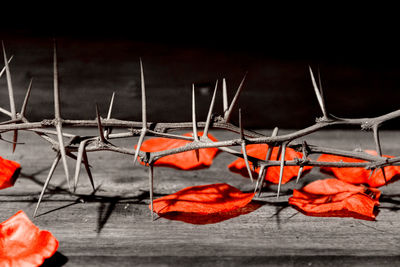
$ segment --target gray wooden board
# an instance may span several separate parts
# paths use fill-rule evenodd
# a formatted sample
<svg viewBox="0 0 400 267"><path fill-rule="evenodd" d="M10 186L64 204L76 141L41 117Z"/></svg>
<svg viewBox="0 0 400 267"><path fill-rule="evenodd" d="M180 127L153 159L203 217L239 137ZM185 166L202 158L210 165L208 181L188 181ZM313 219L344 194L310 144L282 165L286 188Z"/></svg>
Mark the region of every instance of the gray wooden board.
<svg viewBox="0 0 400 267"><path fill-rule="evenodd" d="M0 156L20 162L22 166L21 174L14 187L0 191L0 221L5 220L19 210L23 209L38 227L52 232L60 243L58 252L52 260L67 266L118 266L179 265L217 266L224 265L302 265L313 264L318 265L355 264L374 265L379 263L394 264L399 263L400 238L399 234L400 182L381 187L382 193L380 211L376 221L367 221L348 218L325 218L305 216L286 204L291 190L313 180L328 177L315 169L296 185L292 182L283 186L283 196L276 200L274 185L259 199L264 205L250 213L214 224L198 225L160 218L151 222L149 207L147 168L140 165L132 167L132 157L108 152L97 152L88 154L98 192L93 197L87 175L82 168L78 189L74 195L68 193L62 165L58 166L40 208L38 217L31 218L44 181L55 154L48 145L33 133L21 132L20 140L26 143L18 146L16 152L12 154L10 145L0 141ZM244 191L251 191L253 186L248 179L228 171L227 165L236 158L222 152L214 160L214 164L208 169L187 172L163 168L155 168L155 197L175 192L187 186L225 182ZM304 139L312 143L347 149L361 148L374 149L371 132L328 130L312 134ZM400 131L385 131L381 133L384 154L400 155ZM119 146L134 147L137 138L115 141ZM215 131L214 135L219 139L230 138L231 134ZM67 132L96 133L96 130L68 129ZM71 174L75 163L69 160ZM4 138L11 140L11 134L3 134Z"/></svg>

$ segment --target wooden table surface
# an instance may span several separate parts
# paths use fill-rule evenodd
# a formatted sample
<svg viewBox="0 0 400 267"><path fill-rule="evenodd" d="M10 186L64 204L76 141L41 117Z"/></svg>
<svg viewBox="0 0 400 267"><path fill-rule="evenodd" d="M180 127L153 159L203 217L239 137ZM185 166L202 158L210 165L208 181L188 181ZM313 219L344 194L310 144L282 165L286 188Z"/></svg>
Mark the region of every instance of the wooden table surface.
<svg viewBox="0 0 400 267"><path fill-rule="evenodd" d="M98 152L88 154L98 191L93 195L86 173L82 170L78 189L75 194L68 193L62 166L58 166L40 208L38 217L32 218L35 205L55 154L43 140L31 133L21 132L20 139L26 145L19 145L13 155L9 144L0 141L0 156L22 163L22 171L14 187L0 191L0 221L7 219L19 210L24 210L38 227L51 231L59 241L59 250L46 264L50 266L133 266L174 265L209 266L242 265L328 265L371 265L381 264L394 265L399 264L400 246L400 182L382 187L381 206L376 221L367 221L348 218L322 218L305 216L288 205L287 200L293 189L313 180L327 177L315 169L296 185L292 182L283 186L283 196L276 200L274 185L257 200L259 207L252 212L213 224L198 225L160 218L152 222L150 218L147 167L132 165L132 157L108 152ZM244 191L251 191L253 186L249 180L228 171L227 165L234 160L233 156L221 153L215 159L213 165L208 169L187 172L163 168L155 168L155 197L175 192L188 186L225 182ZM305 138L308 142L351 150L358 147L373 149L372 133L353 130L328 130L313 134ZM400 131L383 131L382 136L384 154L400 155ZM116 144L133 147L136 142L136 138L117 141ZM214 135L220 139L229 138L230 134L214 131ZM68 132L93 133L97 130L68 129ZM69 160L70 173L74 172L74 162ZM4 138L11 139L9 134L3 134Z"/></svg>

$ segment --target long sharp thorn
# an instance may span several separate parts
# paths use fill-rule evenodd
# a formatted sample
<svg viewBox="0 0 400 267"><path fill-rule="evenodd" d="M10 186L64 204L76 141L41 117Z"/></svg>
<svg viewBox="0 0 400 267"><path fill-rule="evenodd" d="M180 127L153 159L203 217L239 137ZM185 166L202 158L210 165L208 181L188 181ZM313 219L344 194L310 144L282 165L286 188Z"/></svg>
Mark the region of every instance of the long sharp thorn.
<svg viewBox="0 0 400 267"><path fill-rule="evenodd" d="M215 99L218 86L218 80L217 80L215 85L215 89L214 90L212 99L210 105L207 117L206 124L204 129L203 136L205 138L207 138L209 129L211 122L211 118L215 102Z"/></svg>
<svg viewBox="0 0 400 267"><path fill-rule="evenodd" d="M285 157L286 149L286 143L282 144L282 152L281 159L280 170L279 181L277 193L277 198L279 198L280 191L281 187L283 174L284 170Z"/></svg>
<svg viewBox="0 0 400 267"><path fill-rule="evenodd" d="M11 75L9 67L6 53L5 49L4 42L2 42L2 47L4 60L5 68L9 97L11 116L12 120L17 118L15 105L13 88L12 84ZM12 151L14 152L16 148L18 136L18 131L14 129L13 134L13 149Z"/></svg>
<svg viewBox="0 0 400 267"><path fill-rule="evenodd" d="M26 94L24 100L23 104L21 108L21 112L20 113L21 117L24 117L25 115L27 105L30 95L32 86L33 78L31 78Z"/></svg>
<svg viewBox="0 0 400 267"><path fill-rule="evenodd" d="M60 104L60 94L58 80L58 69L57 56L57 52L56 43L54 39L53 48L53 75L54 95L54 104L55 118L56 120L60 120L61 119Z"/></svg>
<svg viewBox="0 0 400 267"><path fill-rule="evenodd" d="M77 186L80 172L80 168L82 161L82 159L84 151L85 146L87 141L86 140L80 142L77 154L76 164L74 178L74 193L76 190Z"/></svg>
<svg viewBox="0 0 400 267"><path fill-rule="evenodd" d="M246 166L249 176L251 180L251 182L255 182L254 181L252 174L252 173L249 162L246 149L246 143L244 142L242 142L241 147L242 145L242 150L243 156Z"/></svg>
<svg viewBox="0 0 400 267"><path fill-rule="evenodd" d="M318 74L318 83L320 94L322 99L324 99L322 84L321 75L320 76L320 71L319 66L317 70Z"/></svg>
<svg viewBox="0 0 400 267"><path fill-rule="evenodd" d="M199 141L198 134L197 126L196 111L196 105L195 92L195 88L193 83L192 86L192 116L193 132L193 136L195 141Z"/></svg>
<svg viewBox="0 0 400 267"><path fill-rule="evenodd" d="M68 185L69 190L71 191L71 187L70 182L69 173L66 156L66 152L65 147L63 142L62 127L60 122L56 124L57 134L59 146L59 150L60 152L66 178Z"/></svg>
<svg viewBox="0 0 400 267"><path fill-rule="evenodd" d="M309 69L313 86L315 93L319 103L321 109L323 114L324 118L328 118L325 106L324 100L320 91L320 90L317 85L311 68L309 65Z"/></svg>
<svg viewBox="0 0 400 267"><path fill-rule="evenodd" d="M86 151L86 150L85 146L83 149L84 149L83 155L84 165L88 175L93 191L97 191L96 190L94 183L94 182L90 168L88 159Z"/></svg>
<svg viewBox="0 0 400 267"><path fill-rule="evenodd" d="M4 66L0 72L0 79L6 70L6 66ZM13 58L13 55L9 58L8 63L10 63Z"/></svg>
<svg viewBox="0 0 400 267"><path fill-rule="evenodd" d="M266 168L264 168L261 175L262 179L260 181L258 192L258 197L260 197L262 192L262 187L265 182L263 178L265 177L266 173Z"/></svg>
<svg viewBox="0 0 400 267"><path fill-rule="evenodd" d="M99 109L97 103L96 104L96 117L97 123L99 134L100 139L104 144L106 141L104 135L103 126L102 128L101 120L99 112Z"/></svg>
<svg viewBox="0 0 400 267"><path fill-rule="evenodd" d="M107 120L109 120L111 117L111 115L113 107L114 100L115 96L115 92L113 92L110 103L107 116ZM104 136L107 138L108 138L108 134L111 132L111 128L110 127L106 127L104 132Z"/></svg>
<svg viewBox="0 0 400 267"><path fill-rule="evenodd" d="M134 157L134 161L133 163L135 166L136 160L137 162L137 157L138 157L141 146L145 136L146 130L142 129L141 135L140 135L137 146Z"/></svg>
<svg viewBox="0 0 400 267"><path fill-rule="evenodd" d="M12 117L11 112L9 112L9 111L4 109L0 107L0 112L10 117Z"/></svg>
<svg viewBox="0 0 400 267"><path fill-rule="evenodd" d="M240 139L243 140L244 140L244 133L243 129L242 120L241 110L239 107L239 123L240 135Z"/></svg>
<svg viewBox="0 0 400 267"><path fill-rule="evenodd" d="M371 169L369 176L367 180L369 180L372 176L375 170L376 169Z"/></svg>
<svg viewBox="0 0 400 267"><path fill-rule="evenodd" d="M300 166L296 180L296 184L297 184L302 174L303 170L304 167L302 166Z"/></svg>
<svg viewBox="0 0 400 267"><path fill-rule="evenodd" d="M153 183L154 177L153 168L153 164L150 164L149 167L149 190L150 196L151 214L151 221L154 221L154 214L153 197L153 189L154 185Z"/></svg>
<svg viewBox="0 0 400 267"><path fill-rule="evenodd" d="M225 112L224 116L224 120L227 122L229 122L232 114L233 109L237 102L239 98L241 92L243 88L243 85L247 75L247 72L246 72L239 86L231 103L227 111Z"/></svg>
<svg viewBox="0 0 400 267"><path fill-rule="evenodd" d="M61 156L68 185L70 191L71 191L69 173L66 157L66 153L65 148L63 141L62 125L60 107L60 94L58 80L58 75L57 52L56 43L54 39L53 47L54 51L53 52L53 74L54 96L54 109L57 133L59 145L59 149Z"/></svg>
<svg viewBox="0 0 400 267"><path fill-rule="evenodd" d="M307 145L306 141L303 141L302 146L302 154L303 154L302 156L303 160L307 159ZM297 184L303 172L304 166L300 166L296 180L296 184Z"/></svg>
<svg viewBox="0 0 400 267"><path fill-rule="evenodd" d="M228 109L228 100L227 89L226 80L227 79L223 78L222 83L222 89L223 105L223 111L224 115L225 113Z"/></svg>
<svg viewBox="0 0 400 267"><path fill-rule="evenodd" d="M35 209L34 212L33 217L36 217L37 212L41 202L46 189L48 185L56 167L60 159L60 154L59 152L53 162L48 175L43 186L40 196Z"/></svg>
<svg viewBox="0 0 400 267"><path fill-rule="evenodd" d="M257 193L258 188L259 184L262 179L262 174L264 171L265 167L264 165L260 167L256 183L254 191L254 193Z"/></svg>
<svg viewBox="0 0 400 267"><path fill-rule="evenodd" d="M380 157L382 157L382 151L380 142L379 131L379 125L375 124L377 125L374 125L373 130L374 139L376 147L377 152ZM382 166L380 169L384 178L385 182L385 184L387 184L387 180L384 168Z"/></svg>
<svg viewBox="0 0 400 267"><path fill-rule="evenodd" d="M193 135L195 142L198 142L199 140L197 127L196 110L196 105L195 92L195 88L193 83L192 85L192 119ZM197 161L198 163L200 159L199 150L197 149L195 149L195 153Z"/></svg>
<svg viewBox="0 0 400 267"><path fill-rule="evenodd" d="M142 127L143 129L147 129L147 125L146 100L146 92L145 87L144 74L142 61L140 58L140 66L141 78L141 82L142 106Z"/></svg>
<svg viewBox="0 0 400 267"><path fill-rule="evenodd" d="M16 130L14 130L13 135L13 152L15 151L18 140L18 131Z"/></svg>

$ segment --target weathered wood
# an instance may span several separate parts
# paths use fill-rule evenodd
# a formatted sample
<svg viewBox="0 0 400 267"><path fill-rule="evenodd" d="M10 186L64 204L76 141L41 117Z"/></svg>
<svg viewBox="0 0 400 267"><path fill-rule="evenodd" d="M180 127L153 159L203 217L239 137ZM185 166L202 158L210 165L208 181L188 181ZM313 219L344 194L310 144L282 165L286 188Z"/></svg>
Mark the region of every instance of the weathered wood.
<svg viewBox="0 0 400 267"><path fill-rule="evenodd" d="M296 185L294 181L282 186L282 196L276 200L276 186L263 193L258 202L264 205L252 212L216 224L196 225L159 218L150 224L148 176L148 169L142 166L132 166L132 157L113 153L88 153L97 192L93 195L89 179L81 177L76 194L69 194L62 167L58 166L38 212L38 217L32 219L32 214L43 183L55 154L44 142L32 133L21 132L20 139L27 144L18 146L13 155L9 144L0 141L0 156L21 162L22 168L21 175L14 187L0 191L0 220L3 221L22 208L40 228L50 230L60 242L59 252L52 260L67 262L67 266L106 266L163 265L244 265L269 264L273 265L340 264L345 263L350 265L363 263L370 266L380 263L394 264L399 262L400 240L398 222L400 218L400 182L380 188L383 192L379 214L376 221L371 222L347 218L329 218L307 217L286 204L290 190L312 180L327 177L315 169ZM249 180L228 171L226 166L236 158L223 152L215 158L214 163L209 169L189 172L155 167L154 186L155 197L175 192L187 186L221 182L226 182L245 191L252 191L254 186ZM375 146L370 133L355 131L335 131L331 130L313 134L306 139L318 144L346 149L361 148L373 150ZM383 154L400 155L399 131L381 131ZM116 140L121 145L133 147L137 141L137 137L127 140ZM228 134L216 131L211 133L220 139L229 138ZM76 164L68 158L68 164L71 171ZM12 133L3 136L9 139ZM81 176L87 176L83 171Z"/></svg>

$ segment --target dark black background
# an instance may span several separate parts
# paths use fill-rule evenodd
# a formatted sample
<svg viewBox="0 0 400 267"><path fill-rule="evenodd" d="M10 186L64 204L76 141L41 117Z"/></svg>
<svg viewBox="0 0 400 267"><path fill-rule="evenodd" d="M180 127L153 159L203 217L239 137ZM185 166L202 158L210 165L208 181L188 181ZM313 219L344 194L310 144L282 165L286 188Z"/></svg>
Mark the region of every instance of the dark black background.
<svg viewBox="0 0 400 267"><path fill-rule="evenodd" d="M269 85L257 72L249 62L252 58L259 66L263 64L273 69L275 64L293 65L293 69L277 68L277 74L280 78L274 84L274 94L268 100L275 108L270 115L258 118L253 114L261 111L252 108L251 97L244 95L243 106L248 108L247 115L254 117L247 124L251 127L271 127L275 125L290 128L303 127L310 124L319 113L318 106L313 94L307 71L307 65L321 69L329 111L338 115L351 117L374 116L397 109L400 96L400 60L399 23L394 7L361 4L352 6L336 3L322 6L317 4L295 5L289 2L281 2L279 6L249 3L217 2L219 3L196 2L179 4L148 2L144 5L134 2L122 4L117 2L103 4L99 3L58 1L48 5L36 5L26 6L21 3L20 7L3 9L3 21L0 25L2 40L25 40L25 46L29 46L30 38L67 40L86 43L90 42L141 43L165 47L174 51L181 49L192 51L200 50L206 53L246 59L243 68L250 70L249 78L254 82L255 91L265 89ZM288 84L284 82L289 76L304 76L304 81L298 84ZM294 111L301 111L299 117L293 118ZM236 77L232 79L237 83L241 77ZM294 101L280 102L288 100L289 95ZM229 71L231 67L228 63L225 67ZM397 127L395 122L388 127ZM283 110L282 106L291 106ZM165 67L169 62L163 62Z"/></svg>

